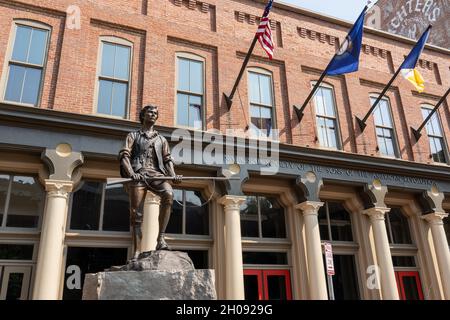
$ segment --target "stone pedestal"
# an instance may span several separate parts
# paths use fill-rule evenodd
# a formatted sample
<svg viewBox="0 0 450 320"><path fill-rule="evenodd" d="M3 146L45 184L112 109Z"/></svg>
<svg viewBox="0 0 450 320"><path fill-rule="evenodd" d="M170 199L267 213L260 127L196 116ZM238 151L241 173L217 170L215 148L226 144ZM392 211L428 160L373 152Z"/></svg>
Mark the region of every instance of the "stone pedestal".
<svg viewBox="0 0 450 320"><path fill-rule="evenodd" d="M137 260L130 260L127 265L111 268L103 272L86 275L83 290L83 300L215 300L216 298L214 270L195 270L192 262L186 253L175 251L152 251L142 253Z"/></svg>

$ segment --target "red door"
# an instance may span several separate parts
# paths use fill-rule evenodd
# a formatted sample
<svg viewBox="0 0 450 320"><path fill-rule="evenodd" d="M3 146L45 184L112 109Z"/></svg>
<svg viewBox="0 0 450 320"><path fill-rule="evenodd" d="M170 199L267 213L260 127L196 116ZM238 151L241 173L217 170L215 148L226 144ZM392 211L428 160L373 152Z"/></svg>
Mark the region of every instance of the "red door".
<svg viewBox="0 0 450 320"><path fill-rule="evenodd" d="M268 270L246 269L244 272L245 300L292 300L290 273L289 270Z"/></svg>
<svg viewBox="0 0 450 320"><path fill-rule="evenodd" d="M423 300L423 294L419 274L417 271L395 271L400 300Z"/></svg>

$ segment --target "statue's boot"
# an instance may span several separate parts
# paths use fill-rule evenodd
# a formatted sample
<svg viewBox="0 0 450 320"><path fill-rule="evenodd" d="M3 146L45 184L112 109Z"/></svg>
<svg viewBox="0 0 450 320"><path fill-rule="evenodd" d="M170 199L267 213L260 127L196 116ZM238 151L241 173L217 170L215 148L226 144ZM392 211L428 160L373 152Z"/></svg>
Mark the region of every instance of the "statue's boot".
<svg viewBox="0 0 450 320"><path fill-rule="evenodd" d="M156 250L171 250L167 243L166 244L165 238L163 233L159 235L157 242Z"/></svg>

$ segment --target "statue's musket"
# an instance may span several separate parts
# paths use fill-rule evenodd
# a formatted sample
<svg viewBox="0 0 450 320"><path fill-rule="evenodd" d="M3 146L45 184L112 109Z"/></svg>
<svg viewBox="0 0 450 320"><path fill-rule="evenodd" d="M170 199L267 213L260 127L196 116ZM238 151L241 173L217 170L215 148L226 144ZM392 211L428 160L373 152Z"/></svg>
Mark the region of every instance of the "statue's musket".
<svg viewBox="0 0 450 320"><path fill-rule="evenodd" d="M191 177L187 176L189 177L182 177L181 180L213 180L217 181L236 180L240 180L240 177ZM134 180L131 178L107 178L107 185L113 185L126 183L131 182ZM144 179L147 181L171 180L175 180L175 177L166 176L163 176L159 177L151 177Z"/></svg>

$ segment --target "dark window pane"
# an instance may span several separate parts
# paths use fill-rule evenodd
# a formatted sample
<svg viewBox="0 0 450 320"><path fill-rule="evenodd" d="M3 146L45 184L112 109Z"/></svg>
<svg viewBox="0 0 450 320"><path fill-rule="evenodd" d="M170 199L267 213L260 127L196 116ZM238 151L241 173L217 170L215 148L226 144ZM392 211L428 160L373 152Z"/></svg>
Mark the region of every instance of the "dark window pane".
<svg viewBox="0 0 450 320"><path fill-rule="evenodd" d="M445 232L446 234L447 240L450 247L450 217L448 217L443 219Z"/></svg>
<svg viewBox="0 0 450 320"><path fill-rule="evenodd" d="M104 76L110 77L114 77L114 72L115 50L115 45L113 44L103 42L102 60L101 75Z"/></svg>
<svg viewBox="0 0 450 320"><path fill-rule="evenodd" d="M3 215L5 212L6 199L8 191L9 186L10 176L8 175L1 175L0 173L0 226L2 225L2 221Z"/></svg>
<svg viewBox="0 0 450 320"><path fill-rule="evenodd" d="M183 210L183 191L178 189L174 189L174 200L172 208L172 212L170 218L166 231L167 233L180 234L182 233L182 226L183 220L182 222Z"/></svg>
<svg viewBox="0 0 450 320"><path fill-rule="evenodd" d="M0 260L32 260L34 246L30 244L30 245L8 244L0 244Z"/></svg>
<svg viewBox="0 0 450 320"><path fill-rule="evenodd" d="M321 207L320 206L318 214L319 226L321 240L330 240L328 225L328 222L326 212L326 205L325 205Z"/></svg>
<svg viewBox="0 0 450 320"><path fill-rule="evenodd" d="M394 244L410 244L412 243L409 226L408 220L406 216L404 216L399 208L391 208L390 212L388 213L388 217L390 222Z"/></svg>
<svg viewBox="0 0 450 320"><path fill-rule="evenodd" d="M10 101L21 102L22 93L23 85L25 77L26 70L27 68L19 66L14 65L10 65L8 79L7 86L5 94L5 100Z"/></svg>
<svg viewBox="0 0 450 320"><path fill-rule="evenodd" d="M124 117L125 117L126 113L126 109L128 96L128 85L123 83L117 83L117 82L113 84L112 106L111 115L115 116Z"/></svg>
<svg viewBox="0 0 450 320"><path fill-rule="evenodd" d="M353 241L352 230L350 215L346 210L341 203L331 202L327 202L329 211L331 228L332 238L333 241Z"/></svg>
<svg viewBox="0 0 450 320"><path fill-rule="evenodd" d="M419 292L418 289L418 285L416 281L416 277L410 276L405 276L401 277L404 290L405 294L405 300L420 300Z"/></svg>
<svg viewBox="0 0 450 320"><path fill-rule="evenodd" d="M259 298L258 275L244 275L244 284L245 296L245 300L259 300Z"/></svg>
<svg viewBox="0 0 450 320"><path fill-rule="evenodd" d="M359 300L358 276L356 271L355 258L353 255L334 255L333 258L335 273L332 277L335 300ZM327 288L328 286L328 280L327 282ZM325 270L326 273L326 267Z"/></svg>
<svg viewBox="0 0 450 320"><path fill-rule="evenodd" d="M97 113L107 114L111 114L111 102L113 90L113 82L104 80L100 80L99 83L99 93L98 102Z"/></svg>
<svg viewBox="0 0 450 320"><path fill-rule="evenodd" d="M130 53L131 49L129 47L118 45L116 45L115 67L114 78L119 79L128 80L129 78L129 73Z"/></svg>
<svg viewBox="0 0 450 320"><path fill-rule="evenodd" d="M412 256L392 256L392 259L394 267L414 267L416 266L414 257Z"/></svg>
<svg viewBox="0 0 450 320"><path fill-rule="evenodd" d="M186 252L191 259L194 264L195 269L207 269L209 268L208 257L208 251L204 250L179 250Z"/></svg>
<svg viewBox="0 0 450 320"><path fill-rule="evenodd" d="M99 230L99 222L101 206L102 197L103 183L99 182L85 181L80 189L73 194L72 210L71 215L71 229L86 230Z"/></svg>
<svg viewBox="0 0 450 320"><path fill-rule="evenodd" d="M38 101L38 99L41 77L41 69L27 68L26 70L21 102L24 103L36 105Z"/></svg>
<svg viewBox="0 0 450 320"><path fill-rule="evenodd" d="M28 60L29 63L39 65L43 65L45 56L47 41L47 37L48 31L43 30L39 29L33 28L29 55Z"/></svg>
<svg viewBox="0 0 450 320"><path fill-rule="evenodd" d="M7 291L6 296L6 300L19 300L21 295L24 274L22 273L10 273L9 276Z"/></svg>
<svg viewBox="0 0 450 320"><path fill-rule="evenodd" d="M16 34L12 56L12 59L16 61L27 62L28 56L28 52L30 45L30 40L32 32L32 28L27 26L17 26L16 29Z"/></svg>
<svg viewBox="0 0 450 320"><path fill-rule="evenodd" d="M122 185L116 185L112 186L107 186L105 192L104 214L103 217L103 230L110 231L129 231L130 226L129 217L129 200L128 195L124 190Z"/></svg>
<svg viewBox="0 0 450 320"><path fill-rule="evenodd" d="M44 193L38 181L34 177L18 176L14 176L12 185L6 225L9 227L34 228L38 227L39 218L43 210L44 198Z"/></svg>
<svg viewBox="0 0 450 320"><path fill-rule="evenodd" d="M286 285L286 280L285 276L275 275L267 275L268 295L268 299L271 300L286 300L287 298Z"/></svg>
<svg viewBox="0 0 450 320"><path fill-rule="evenodd" d="M201 195L200 191L190 191L185 191L186 201L186 234L205 235L209 235L209 211L207 205L203 205L205 201Z"/></svg>
<svg viewBox="0 0 450 320"><path fill-rule="evenodd" d="M127 248L95 248L73 247L69 247L67 251L66 270L68 266L75 265L81 269L81 289L69 289L67 286L67 279L72 274L65 273L63 296L63 300L81 300L85 274L90 273L95 273L103 271L111 266L124 265L127 259Z"/></svg>
<svg viewBox="0 0 450 320"><path fill-rule="evenodd" d="M256 196L248 196L245 203L242 204L240 209L241 227L241 233L242 237L259 237L258 226L258 204Z"/></svg>
<svg viewBox="0 0 450 320"><path fill-rule="evenodd" d="M284 209L276 199L272 198L263 197L259 197L260 202L261 218L262 232L262 236L268 238L286 238L286 229L284 213Z"/></svg>
<svg viewBox="0 0 450 320"><path fill-rule="evenodd" d="M247 252L243 252L243 264L266 264L283 265L287 265L287 254L282 252L251 252L245 251Z"/></svg>

